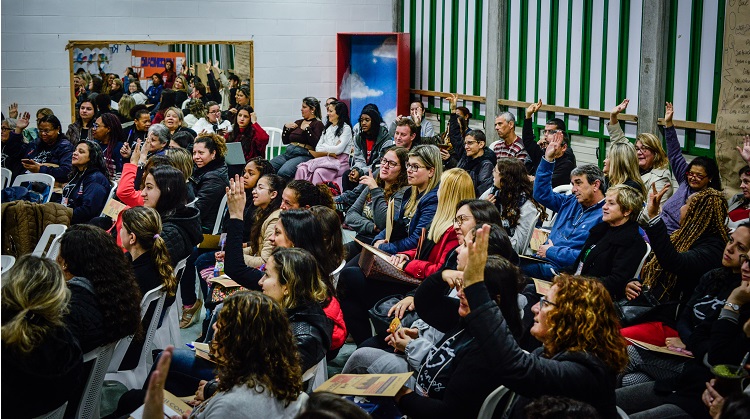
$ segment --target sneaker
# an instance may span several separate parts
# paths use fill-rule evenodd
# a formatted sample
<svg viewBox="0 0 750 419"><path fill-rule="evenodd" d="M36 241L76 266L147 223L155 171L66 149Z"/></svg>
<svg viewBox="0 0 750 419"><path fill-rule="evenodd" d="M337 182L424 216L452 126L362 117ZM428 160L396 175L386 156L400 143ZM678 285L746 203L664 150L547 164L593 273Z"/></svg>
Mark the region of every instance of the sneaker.
<svg viewBox="0 0 750 419"><path fill-rule="evenodd" d="M183 329L187 328L194 324L199 320L200 314L200 310L202 307L202 301L198 300L192 307L187 308L183 306L183 311L180 322L180 328Z"/></svg>

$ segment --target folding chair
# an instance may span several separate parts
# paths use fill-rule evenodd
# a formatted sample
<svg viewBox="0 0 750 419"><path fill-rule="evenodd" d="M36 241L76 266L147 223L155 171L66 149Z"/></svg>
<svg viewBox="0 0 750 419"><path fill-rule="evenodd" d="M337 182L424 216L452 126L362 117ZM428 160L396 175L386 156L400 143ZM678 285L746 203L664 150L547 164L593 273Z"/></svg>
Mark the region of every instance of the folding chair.
<svg viewBox="0 0 750 419"><path fill-rule="evenodd" d="M285 148L282 142L282 129L271 127L267 127L263 129L268 133L270 138L265 152L266 159L270 161L270 160L284 152Z"/></svg>
<svg viewBox="0 0 750 419"><path fill-rule="evenodd" d="M84 363L93 361L93 365L90 372L77 410L76 417L81 418L100 418L100 404L104 378L112 357L117 342L104 346L100 347L84 354L83 359Z"/></svg>
<svg viewBox="0 0 750 419"><path fill-rule="evenodd" d="M50 259L49 254L53 251L53 247L62 235L67 230L67 226L62 224L49 224L45 229L34 250L32 255L44 258L46 253ZM57 257L56 253L53 257Z"/></svg>
<svg viewBox="0 0 750 419"><path fill-rule="evenodd" d="M114 185L112 187L110 190L107 200L105 200L105 203L112 199L114 197L115 197L118 186L118 182L116 181L115 181L110 182ZM102 216L104 215L104 211L103 210L102 213L99 215Z"/></svg>
<svg viewBox="0 0 750 419"><path fill-rule="evenodd" d="M42 203L48 203L51 197L55 182L54 177L48 174L40 173L31 173L17 176L13 182L12 186L22 186L22 183L29 182L37 182L42 183L48 186L49 191L46 196Z"/></svg>
<svg viewBox="0 0 750 419"><path fill-rule="evenodd" d="M220 232L223 219L224 219L224 213L226 209L227 205L227 195L225 194L221 200L214 227L212 234L216 235Z"/></svg>
<svg viewBox="0 0 750 419"><path fill-rule="evenodd" d="M10 255L2 255L0 258L0 263L2 272L0 273L5 274L15 263L16 259L14 256Z"/></svg>
<svg viewBox="0 0 750 419"><path fill-rule="evenodd" d="M504 417L513 404L515 397L515 393L511 391L502 385L488 395L480 409L477 419L491 419L498 404L507 396L507 401L504 408L503 418Z"/></svg>
<svg viewBox="0 0 750 419"><path fill-rule="evenodd" d="M67 408L68 403L67 400L64 404L52 411L42 415L35 418L33 419L63 419L64 417L65 412Z"/></svg>
<svg viewBox="0 0 750 419"><path fill-rule="evenodd" d="M145 333L144 340L139 359L138 364L134 369L122 371L118 370L133 340L133 336L126 337L117 342L105 379L120 382L126 386L129 390L140 387L143 385L153 364L153 360L151 356L151 349L157 327L163 308L166 297L166 293L162 291L163 285L160 285L145 294L142 300L141 307L141 318L143 319L152 303L156 305L149 325Z"/></svg>
<svg viewBox="0 0 750 419"><path fill-rule="evenodd" d="M346 264L346 260L345 260L341 262L341 264L331 273L332 281L335 289L336 287L337 289L337 285L339 278L341 270L342 271Z"/></svg>
<svg viewBox="0 0 750 419"><path fill-rule="evenodd" d="M181 341L181 337L179 325L180 317L179 310L181 306L180 286L179 281L185 269L187 258L179 261L174 270L175 276L178 282L175 301L169 306L164 308L165 312L162 324L158 329L154 338L154 343L157 348L165 348L170 344L177 346Z"/></svg>
<svg viewBox="0 0 750 419"><path fill-rule="evenodd" d="M0 168L0 172L2 176L1 180L2 178L1 184L3 189L9 186L11 182L12 174L11 170L7 168Z"/></svg>

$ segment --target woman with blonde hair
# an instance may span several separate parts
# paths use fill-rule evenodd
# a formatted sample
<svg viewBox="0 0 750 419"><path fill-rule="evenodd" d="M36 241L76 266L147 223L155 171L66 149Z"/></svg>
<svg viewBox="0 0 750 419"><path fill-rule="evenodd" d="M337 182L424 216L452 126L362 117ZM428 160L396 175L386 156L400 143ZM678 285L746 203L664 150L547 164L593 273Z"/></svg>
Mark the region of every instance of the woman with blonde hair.
<svg viewBox="0 0 750 419"><path fill-rule="evenodd" d="M667 191L662 197L661 204L664 204L672 195L674 191L672 187L673 181L669 166L669 162L667 154L663 147L661 142L656 135L649 133L642 133L637 135L635 145L641 179L645 186L648 192L651 188L652 183L656 185L657 190L661 190L667 185L669 185ZM610 116L610 121L607 127L612 142L623 140L627 140L623 131L619 124L617 115L625 110L629 104L629 100L625 99L622 103L612 109Z"/></svg>
<svg viewBox="0 0 750 419"><path fill-rule="evenodd" d="M117 115L120 120L123 129L127 128L134 124L133 118L131 117L130 113L133 107L135 107L135 100L131 96L127 95L123 95L118 102L118 115Z"/></svg>
<svg viewBox="0 0 750 419"><path fill-rule="evenodd" d="M547 395L568 397L591 404L602 417L617 417L615 401L616 375L625 368L628 361L624 340L620 334L614 305L604 285L600 282L577 276L563 275L555 277L551 288L532 309L535 322L530 332L543 344L543 353L527 353L519 347L506 325L506 321L498 306L491 300L485 284L484 272L487 261L489 225L477 230L475 241L468 241L469 253L467 265L463 275L463 290L467 303L466 329L479 343L482 354L487 358L485 373L494 377L498 385L504 385L517 394L518 398L510 416L518 416L532 399ZM403 389L396 397L401 407L410 405L419 394Z"/></svg>
<svg viewBox="0 0 750 419"><path fill-rule="evenodd" d="M64 324L63 317L67 313L71 292L67 287L60 267L53 260L24 254L4 276L1 294L2 316L2 370L1 381L4 388L3 397L6 401L2 406L2 414L11 417L36 417L56 409L72 397L81 383L82 367L82 353L76 339ZM38 397L40 390L45 397Z"/></svg>
<svg viewBox="0 0 750 419"><path fill-rule="evenodd" d="M624 184L633 188L641 194L645 202L647 191L638 171L638 161L635 148L631 143L626 140L612 142L604 162L603 172L607 177L609 187Z"/></svg>

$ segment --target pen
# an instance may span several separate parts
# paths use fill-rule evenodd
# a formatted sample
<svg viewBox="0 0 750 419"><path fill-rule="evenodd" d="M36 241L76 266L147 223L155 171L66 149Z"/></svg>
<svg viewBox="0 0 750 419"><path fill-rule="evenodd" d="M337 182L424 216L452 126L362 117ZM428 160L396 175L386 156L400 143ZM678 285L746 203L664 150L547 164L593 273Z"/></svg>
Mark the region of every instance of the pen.
<svg viewBox="0 0 750 419"><path fill-rule="evenodd" d="M193 345L190 343L186 343L185 345L192 350L196 349L195 348L194 345Z"/></svg>

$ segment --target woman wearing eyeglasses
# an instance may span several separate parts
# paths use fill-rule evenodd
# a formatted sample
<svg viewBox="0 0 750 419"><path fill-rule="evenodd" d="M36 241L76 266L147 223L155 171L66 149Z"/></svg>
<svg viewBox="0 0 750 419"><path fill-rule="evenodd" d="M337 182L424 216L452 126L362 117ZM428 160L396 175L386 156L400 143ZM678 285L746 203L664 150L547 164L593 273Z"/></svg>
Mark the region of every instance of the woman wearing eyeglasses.
<svg viewBox="0 0 750 419"><path fill-rule="evenodd" d="M688 163L682 154L676 131L672 121L674 112L672 103L667 101L665 115L665 135L667 143L667 150L673 174L680 184L673 196L663 204L662 217L667 228L667 232L671 234L680 227L680 208L685 205L689 196L710 187L718 191L722 190L721 180L716 160L707 157L699 156Z"/></svg>
<svg viewBox="0 0 750 419"><path fill-rule="evenodd" d="M57 182L65 182L72 168L71 162L73 147L62 132L61 124L58 118L53 115L43 116L37 120L39 138L27 144L23 138L23 131L29 124L30 114L27 112L20 115L16 121L16 125L13 131L8 133L7 141L3 141L3 157L8 159L9 167L15 167L20 164L27 171L33 173L45 173L53 176ZM4 137L7 131L3 125Z"/></svg>
<svg viewBox="0 0 750 419"><path fill-rule="evenodd" d="M393 208L400 208L403 196L408 186L406 166L409 152L403 147L393 147L387 151L380 161L380 169L377 176L364 175L360 179L360 184L367 185L353 205L346 212L345 223L357 233L357 239L366 243L371 243L377 234L386 229L389 202L393 199ZM347 261L360 254L361 246L354 241L346 244Z"/></svg>
<svg viewBox="0 0 750 419"><path fill-rule="evenodd" d="M625 368L627 361L625 342L620 335L613 302L603 284L582 277L565 275L557 276L547 294L533 308L534 324L530 331L543 345L542 352L526 353L519 347L508 328L503 314L488 292L484 272L487 261L489 226L485 225L477 231L475 242L468 242L469 254L463 277L468 314L465 318L466 330L477 340L481 355L487 359L485 373L517 394L517 400L512 408L511 417L520 417L525 406L532 400L546 395L567 397L591 404L602 417L612 418L617 416L615 398L616 375ZM416 391L402 390L396 397L403 410L420 396Z"/></svg>

